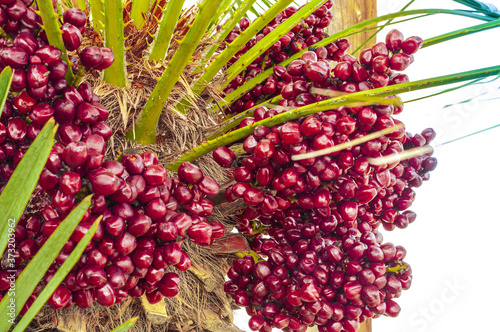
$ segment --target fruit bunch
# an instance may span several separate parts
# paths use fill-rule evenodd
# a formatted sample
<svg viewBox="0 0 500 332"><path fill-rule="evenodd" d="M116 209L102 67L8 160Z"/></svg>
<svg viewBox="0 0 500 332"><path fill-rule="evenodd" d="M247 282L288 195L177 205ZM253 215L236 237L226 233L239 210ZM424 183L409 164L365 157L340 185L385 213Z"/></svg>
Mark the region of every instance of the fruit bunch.
<svg viewBox="0 0 500 332"><path fill-rule="evenodd" d="M150 303L158 303L164 296L173 298L179 291L180 277L175 273L166 271L170 265L183 272L191 266L189 255L181 249L185 238L200 245L209 246L215 239L224 235L226 229L220 222L206 220L212 214L213 203L205 197L217 195L220 186L212 179L205 176L199 168L189 163L181 164L177 178L168 177L165 168L158 165L158 157L149 151L139 155L125 155L118 161L105 159L106 142L112 135L111 128L104 122L109 114L87 83L74 88L65 78L68 68L60 50L47 44L47 34L36 25L28 26L24 24L16 29L7 29L9 36L1 39L0 59L2 67L11 66L14 70L11 93L2 114L0 125L0 181L3 188L26 151L47 121L53 117L59 125L56 143L41 174L33 204L39 210L20 220L15 230L17 245L14 256L19 274L72 209L87 195L93 194L91 206L23 309L21 316L26 311L43 287L52 277L99 216L103 217L96 233L79 262L53 294L48 303L53 309L67 308L75 304L82 308L90 307L95 301L106 307L123 301L128 295L138 297L145 293ZM63 14L62 38L68 51L78 50L86 27L86 16L80 9L71 9ZM83 66L99 70L109 67L114 59L110 49L97 47L87 47L78 54ZM7 270L0 270L0 297L10 288ZM7 7L7 14L19 6L40 18L20 0Z"/></svg>
<svg viewBox="0 0 500 332"><path fill-rule="evenodd" d="M421 186L438 163L431 153L417 155L407 160L385 161L387 157L430 144L436 133L430 128L414 136L406 132L401 122L393 117L404 110L398 96L391 96L390 103L373 106L346 106L317 113L272 127L256 126L253 131L241 144L245 153L237 158L228 145L214 149L213 158L223 167L229 168L235 182L225 190L226 201L242 200L246 206L236 220L238 230L251 238L251 249L268 260L254 264L252 256L234 261L225 289L240 306L244 306L252 317L249 323L251 330L268 331L273 327L285 330L305 330L307 326L318 325L321 331L355 331L366 317L397 316L400 307L392 300L411 285L411 270L403 260L405 253L401 246L397 252L392 244L381 244L380 225L385 229L405 228L417 217L413 211L408 210L415 198L414 188ZM305 106L340 94L353 93L409 81L402 72L413 62L413 54L422 46L422 39L415 37L404 38L401 32L393 29L382 42L362 51L359 60L348 54L338 54L332 67L328 48L320 47L303 53L300 59L294 60L286 67L275 65L270 80L279 79L282 99L276 107L269 109L263 106L255 108L252 116L241 120L240 128L284 112L288 109ZM356 140L388 128L395 128L391 132L335 152L322 152L327 149ZM314 153L310 158L300 158L305 153ZM350 44L340 42L345 51ZM267 240L261 236L263 232L271 237Z"/></svg>
<svg viewBox="0 0 500 332"><path fill-rule="evenodd" d="M314 215L329 216L328 208L333 200L333 209L340 223L352 228L358 216L376 228L381 223L388 229L395 225L404 228L415 218L411 211L402 212L410 207L414 197L413 187L419 187L436 165L436 159L428 155L414 157L408 162L373 166L369 160L403 152L407 148L426 146L436 135L431 128L413 137L402 128L358 146L326 155L294 161L293 156L326 149L402 123L391 116L402 112L402 106L396 103L388 105L345 107L319 113L270 128L258 125L242 144L247 155L240 159L232 172L236 183L226 189L226 200L231 201L242 198L248 206L240 219L240 231L251 233L250 220L259 218L261 224L282 217L293 199L300 209L313 211ZM332 73L324 51L319 48L314 51L305 52L300 59L292 61L287 68L275 66L275 71L289 83L282 88L280 105L288 107L299 107L327 99L331 93L348 93L375 88L396 82L408 81L406 75L393 73L388 66L381 69L379 64L383 59L394 68L402 70L400 58L411 59L412 55L401 52L414 53L422 42L417 36L404 40L400 31L394 30L387 35L386 43L379 43L361 53L362 65L351 55L342 55ZM242 120L240 127L248 125L286 111L283 106L271 109L261 106L254 109L253 116ZM222 167L231 167L236 156L226 147L219 147L212 154Z"/></svg>
<svg viewBox="0 0 500 332"><path fill-rule="evenodd" d="M321 332L341 331L355 332L366 318L384 315L396 317L401 309L394 299L399 297L403 289L409 289L411 282L411 268L404 260L406 253L403 247L389 243L381 244L383 236L377 231L351 228L343 235L322 231L313 222L305 223L292 217L286 217L278 227L268 229L272 239L257 238L261 251L269 259L256 262L252 256L236 259L228 273L229 280L225 284L225 291L232 296L237 304L245 308L250 316L249 326L252 331L271 331L273 327L288 331L306 331L308 326L315 324Z"/></svg>
<svg viewBox="0 0 500 332"><path fill-rule="evenodd" d="M263 83L256 86L226 109L226 114L237 114L256 106L259 102L270 98L279 95L283 88L289 81L280 74L284 67L277 65L291 56L328 37L325 28L329 26L333 16L330 10L333 5L333 1L329 0L282 37L269 49L265 51L259 56L246 68L244 72L236 76L224 90L225 95L231 93L243 84L270 67L274 67L274 74L270 75ZM228 67L235 62L265 36L276 28L288 18L297 12L297 7L289 6L272 20L245 45L235 55L228 63ZM326 59L338 61L350 47L349 42L345 39L341 39L324 47L320 47L318 52ZM248 28L251 23L245 16L226 38L228 45L237 38L240 33Z"/></svg>
<svg viewBox="0 0 500 332"><path fill-rule="evenodd" d="M50 307L57 309L70 307L74 304L82 308L90 307L96 300L100 305L108 306L122 302L127 296L140 297L145 293L149 303L157 303L164 297L174 297L179 291L180 277L175 273L166 271L170 265L183 272L192 265L189 256L182 248L183 240L189 238L192 242L208 247L214 240L225 235L225 228L220 222L206 220L212 214L213 203L204 197L217 195L219 188L218 183L204 175L199 168L189 163L182 164L179 170L179 178L169 178L154 153L146 152L141 155L126 155L120 162L112 160L106 161L83 177L75 172L63 172L67 160L87 160L83 154L70 153L71 159L65 158L64 149L61 154L53 153L62 159L62 167L55 175L61 177L55 182L57 188L50 188L47 193L56 191L51 201L40 213L21 220L16 228L16 239L20 241L15 255L19 270L31 259L76 203L74 198L83 197L90 193L94 194L93 203L50 268L43 280L48 282L98 217L104 216L92 241L87 247L80 260L49 300ZM11 286L7 278L9 274L5 271L0 271L0 291L5 291ZM33 296L43 288L40 283ZM71 199L66 199L64 195L71 195Z"/></svg>

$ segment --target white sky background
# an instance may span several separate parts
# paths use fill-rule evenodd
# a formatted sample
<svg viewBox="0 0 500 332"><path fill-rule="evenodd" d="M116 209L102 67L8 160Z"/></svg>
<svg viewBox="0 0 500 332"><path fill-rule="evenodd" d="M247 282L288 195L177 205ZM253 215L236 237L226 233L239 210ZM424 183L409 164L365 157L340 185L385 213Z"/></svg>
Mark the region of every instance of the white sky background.
<svg viewBox="0 0 500 332"><path fill-rule="evenodd" d="M398 318L380 318L373 321L373 332L395 332L494 331L495 322L499 309L500 287L497 286L500 269L497 259L500 252L498 248L500 229L499 195L500 185L500 127L484 133L436 148L435 154L439 163L430 180L416 190L417 197L411 209L418 214L417 220L406 229L384 232L385 241L403 245L408 250L407 261L412 266L414 279L411 289L404 292L398 302L403 310ZM436 97L407 104L404 111L398 118L404 122L408 131L415 133L432 126L438 133L435 145L500 123L500 84L497 80L491 84L474 86ZM500 29L495 29L426 48L416 53L414 62L405 73L413 80L465 71L500 64ZM416 35L427 38L482 22L449 15L435 15L428 18L405 22L396 26L406 37ZM442 8L457 9L460 5L450 0L433 1L418 0L409 8ZM400 9L408 2L403 0L378 0L378 11L380 16ZM244 331L249 331L246 314L241 310L235 313L235 324ZM491 101L477 101L444 109L445 105L459 102L486 93L478 99L499 98ZM412 95L408 94L401 96L406 100L428 94L427 90ZM485 0L492 3L500 9L500 0ZM385 33L381 33L379 39L385 39Z"/></svg>

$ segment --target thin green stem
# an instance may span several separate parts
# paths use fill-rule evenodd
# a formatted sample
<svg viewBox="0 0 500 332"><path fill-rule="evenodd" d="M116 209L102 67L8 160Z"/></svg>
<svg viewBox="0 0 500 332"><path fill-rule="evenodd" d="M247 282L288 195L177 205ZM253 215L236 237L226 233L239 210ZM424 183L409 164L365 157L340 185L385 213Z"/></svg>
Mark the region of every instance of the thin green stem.
<svg viewBox="0 0 500 332"><path fill-rule="evenodd" d="M500 127L500 124L498 124L493 126L474 132L460 137L444 142L439 144L435 146L435 148L451 143L467 138L484 132Z"/></svg>
<svg viewBox="0 0 500 332"><path fill-rule="evenodd" d="M427 39L423 42L422 48L428 47L443 42L468 35L487 30L500 27L500 19L477 25L462 29L457 30L437 36Z"/></svg>

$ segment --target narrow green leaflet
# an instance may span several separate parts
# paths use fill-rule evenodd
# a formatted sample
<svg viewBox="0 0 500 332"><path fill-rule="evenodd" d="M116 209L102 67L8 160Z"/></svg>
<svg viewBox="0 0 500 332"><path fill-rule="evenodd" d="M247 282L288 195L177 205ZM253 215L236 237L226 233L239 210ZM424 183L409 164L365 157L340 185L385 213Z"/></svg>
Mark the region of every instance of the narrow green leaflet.
<svg viewBox="0 0 500 332"><path fill-rule="evenodd" d="M198 96L203 91L206 86L239 50L274 18L290 4L293 0L283 0L279 2L263 15L258 18L229 45L225 48L223 52L216 57L209 66L205 69L203 74L191 90ZM186 100L182 100L179 104L177 108L180 113L185 113L189 107L189 102ZM262 41L261 41L247 53L251 53L256 58L261 52L257 49ZM281 29L281 24L278 29Z"/></svg>
<svg viewBox="0 0 500 332"><path fill-rule="evenodd" d="M130 17L135 27L139 29L143 27L145 20L144 18L147 14L149 10L150 4L150 0L133 0L132 3L132 9L131 7Z"/></svg>
<svg viewBox="0 0 500 332"><path fill-rule="evenodd" d="M423 48L427 47L443 42L475 33L491 29L500 27L500 19L477 25L462 29L457 30L447 33L431 38L424 40L422 47Z"/></svg>
<svg viewBox="0 0 500 332"><path fill-rule="evenodd" d="M500 11L494 5L477 1L475 0L453 0L456 2L462 4L466 6L474 9L494 19L500 18Z"/></svg>
<svg viewBox="0 0 500 332"><path fill-rule="evenodd" d="M14 228L22 214L37 183L40 175L48 157L53 144L54 136L57 128L53 119L50 119L39 134L35 139L26 153L17 166L12 176L0 196L0 211L2 211L2 217L0 221L0 252L5 251L9 237L10 230Z"/></svg>
<svg viewBox="0 0 500 332"><path fill-rule="evenodd" d="M5 102L7 98L11 83L12 79L12 69L9 67L5 67L0 74L0 116L2 114Z"/></svg>
<svg viewBox="0 0 500 332"><path fill-rule="evenodd" d="M13 332L23 332L39 311L47 301L58 286L65 278L69 273L73 267L80 259L83 252L92 239L102 218L102 216L97 219L62 265L60 267L50 281L45 287L31 306L13 330ZM68 220L70 214L62 223L69 223ZM81 215L79 219L84 215L80 213ZM84 209L82 213L85 213Z"/></svg>
<svg viewBox="0 0 500 332"><path fill-rule="evenodd" d="M102 36L104 32L104 21L105 23L104 14L104 7L103 0L89 0L89 2L92 18L92 23L94 30Z"/></svg>
<svg viewBox="0 0 500 332"><path fill-rule="evenodd" d="M162 61L165 59L173 34L175 28L182 9L184 4L184 0L170 0L165 9L160 23L159 21L159 28L157 33L154 39L150 49L149 61Z"/></svg>
<svg viewBox="0 0 500 332"><path fill-rule="evenodd" d="M204 35L207 27L218 7L219 1L206 0L199 5L199 12L184 38L179 43L179 47L167 66L145 105L138 118L135 127L127 133L127 138L142 144L152 144L156 143L156 130L158 121L165 103L184 69L189 62L199 42Z"/></svg>
<svg viewBox="0 0 500 332"><path fill-rule="evenodd" d="M256 126L263 125L270 127L305 116L318 112L340 107L354 103L366 102L370 104L370 99L374 97L385 97L402 93L450 84L488 77L500 74L500 66L495 66L486 68L454 74L405 83L344 95L330 99L294 109L254 123L245 127L237 129L227 134L217 137L216 139L207 141L181 155L170 164L165 167L169 170L176 171L181 163L185 161L192 161L208 153L218 147L229 144L244 138L251 134Z"/></svg>
<svg viewBox="0 0 500 332"><path fill-rule="evenodd" d="M125 55L123 15L121 15L123 10L121 1L111 0L104 0L104 20L105 24L104 28L105 46L113 50L114 56L114 62L110 67L104 70L104 80L118 87L127 87L126 72L126 68Z"/></svg>
<svg viewBox="0 0 500 332"><path fill-rule="evenodd" d="M496 125L490 127L474 132L470 133L466 135L455 138L439 144L434 147L437 147L441 146L458 141L472 136L483 133L490 130L500 127L500 124L496 124Z"/></svg>
<svg viewBox="0 0 500 332"><path fill-rule="evenodd" d="M50 45L54 46L61 50L62 54L61 58L68 64L68 68L71 68L72 64L69 59L63 41L58 20L59 16L55 13L53 5L52 0L38 0L36 1L38 8L38 14L41 16L44 28ZM75 80L72 70L67 70L65 77L69 84L72 85Z"/></svg>
<svg viewBox="0 0 500 332"><path fill-rule="evenodd" d="M28 299L41 279L44 275L70 237L72 233L90 206L91 202L91 196L88 196L74 209L56 229L21 273L15 283L15 292L8 292L0 303L0 317L7 317L10 310L8 306L11 303L15 303L15 314L18 315L27 299ZM3 319L0 322L0 330L8 330L12 324L8 321Z"/></svg>
<svg viewBox="0 0 500 332"><path fill-rule="evenodd" d="M262 39L253 47L238 59L227 71L227 76L225 79L225 83L221 86L225 87L242 71L261 54L266 50L301 21L321 6L327 0L313 0L305 5L299 10Z"/></svg>
<svg viewBox="0 0 500 332"><path fill-rule="evenodd" d="M139 317L134 317L112 330L111 332L123 332L127 331L134 326L138 318Z"/></svg>

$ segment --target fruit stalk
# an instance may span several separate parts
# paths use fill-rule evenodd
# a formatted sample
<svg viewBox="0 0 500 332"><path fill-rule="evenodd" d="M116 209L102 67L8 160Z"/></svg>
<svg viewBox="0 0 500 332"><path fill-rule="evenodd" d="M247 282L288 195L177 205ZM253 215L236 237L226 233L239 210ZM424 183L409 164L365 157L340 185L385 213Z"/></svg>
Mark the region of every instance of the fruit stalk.
<svg viewBox="0 0 500 332"><path fill-rule="evenodd" d="M240 35L223 50L205 70L203 74L193 88L194 95L199 95L204 90L206 86L215 76L242 47L271 21L277 15L293 1L293 0L278 1L271 9L258 18ZM258 48L263 44L258 43L249 53L255 58L264 50L269 47ZM177 109L182 113L188 112L189 104L189 100L183 99ZM274 38L271 44L275 42ZM243 64L241 68L245 67ZM286 29L282 31L287 31Z"/></svg>
<svg viewBox="0 0 500 332"><path fill-rule="evenodd" d="M104 20L105 24L104 26L105 46L112 50L114 54L114 61L112 65L104 71L104 80L111 84L123 88L127 86L126 73L125 52L123 15L119 15L115 14L123 11L121 1L111 0L104 0Z"/></svg>
<svg viewBox="0 0 500 332"><path fill-rule="evenodd" d="M159 24L159 28L152 45L150 50L149 61L163 61L169 48L173 33L183 6L185 0L173 0L168 3L166 7L161 21Z"/></svg>
<svg viewBox="0 0 500 332"><path fill-rule="evenodd" d="M179 41L179 47L164 72L150 96L145 106L139 115L135 127L130 130L127 134L127 139L143 144L152 144L156 143L156 127L164 105L183 70L189 62L193 53L204 34L210 21L219 5L218 1L212 1L206 0L199 5L200 10L196 18L183 40Z"/></svg>

